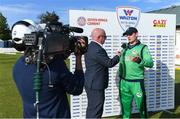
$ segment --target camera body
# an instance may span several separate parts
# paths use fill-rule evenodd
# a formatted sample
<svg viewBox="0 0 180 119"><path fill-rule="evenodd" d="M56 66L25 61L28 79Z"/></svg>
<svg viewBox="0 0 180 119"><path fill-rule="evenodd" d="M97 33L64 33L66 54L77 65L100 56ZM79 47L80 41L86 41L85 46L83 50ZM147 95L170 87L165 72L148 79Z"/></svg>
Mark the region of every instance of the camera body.
<svg viewBox="0 0 180 119"><path fill-rule="evenodd" d="M28 63L35 62L37 54L41 47L43 58L46 59L49 57L57 55L61 55L65 60L73 51L75 54L78 49L82 55L83 54L87 51L88 43L88 38L85 36L76 36L75 37L74 32L78 33L82 33L83 31L83 29L76 27L71 27L68 25L62 25L62 23L58 22L54 23L49 23L43 24L43 27L39 27L40 25L41 24L35 26L37 29L37 27L40 29L36 30L32 30L32 32L23 33L23 37L21 39L17 39L15 36L14 39L15 40L11 39L16 43L12 43L14 44L13 47L17 49L16 50L25 52L26 62ZM80 40L82 40L82 38L85 42L85 46L81 46ZM14 31L12 29L12 34L18 34L17 32L18 30ZM18 24L16 23L13 27L16 25L19 25L20 21ZM21 29L18 31L21 32Z"/></svg>

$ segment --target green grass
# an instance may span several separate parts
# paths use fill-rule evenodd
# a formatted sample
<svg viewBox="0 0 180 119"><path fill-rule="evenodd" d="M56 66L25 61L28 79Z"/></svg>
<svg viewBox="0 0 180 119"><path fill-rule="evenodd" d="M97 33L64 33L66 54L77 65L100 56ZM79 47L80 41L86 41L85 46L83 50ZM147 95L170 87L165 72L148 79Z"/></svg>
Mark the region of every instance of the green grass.
<svg viewBox="0 0 180 119"><path fill-rule="evenodd" d="M0 54L0 118L21 118L22 116L22 104L21 99L14 82L12 78L12 69L15 62L18 58L20 55L21 54L13 55ZM175 74L175 108L172 110L168 110L172 112L173 113L167 113L166 111L150 112L149 115L150 118L176 118L180 117L180 93L179 95L180 89L180 70L176 70ZM133 114L132 117L139 117L139 115L137 114ZM107 117L110 118L119 118L119 116L117 117Z"/></svg>
<svg viewBox="0 0 180 119"><path fill-rule="evenodd" d="M21 98L17 89L14 81L12 77L12 72L13 66L18 58L19 58L21 54L14 55L4 54L0 54L0 118L21 118L22 116L23 111L22 110L22 103ZM69 65L69 60L66 60L66 63L68 67Z"/></svg>
<svg viewBox="0 0 180 119"><path fill-rule="evenodd" d="M16 118L22 117L22 106L21 99L15 85L14 81L12 79L12 71L13 65L19 56L20 55L10 55L0 54L0 118L4 117L9 118L17 117Z"/></svg>

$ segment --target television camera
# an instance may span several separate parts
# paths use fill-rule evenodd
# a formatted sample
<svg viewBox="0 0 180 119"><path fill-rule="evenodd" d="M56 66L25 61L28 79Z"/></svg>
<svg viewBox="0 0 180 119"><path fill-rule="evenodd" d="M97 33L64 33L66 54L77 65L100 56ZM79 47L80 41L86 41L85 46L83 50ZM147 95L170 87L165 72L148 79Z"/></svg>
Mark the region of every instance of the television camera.
<svg viewBox="0 0 180 119"><path fill-rule="evenodd" d="M83 29L76 27L72 27L68 25L64 25L60 22L41 24L35 24L33 21L29 20L23 20L15 23L12 27L12 38L11 47L13 47L17 50L20 51L24 51L25 61L27 63L32 63L36 65L36 72L34 73L33 80L33 88L35 92L36 101L35 101L34 105L36 109L36 113L37 119L39 119L40 109L39 111L40 99L40 94L43 78L43 72L45 68L43 67L47 67L47 70L49 70L49 82L48 87L50 88L54 88L54 86L53 82L51 78L50 69L47 62L52 61L53 57L59 56L65 59L74 51L75 55L80 55L84 54L87 50L88 42L88 38L85 36L75 36L74 33L82 33Z"/></svg>
<svg viewBox="0 0 180 119"><path fill-rule="evenodd" d="M20 51L24 51L26 63L32 63L36 62L37 58L37 55L40 49L42 52L42 56L43 56L42 60L44 60L56 55L61 55L65 60L73 51L75 54L79 51L82 55L83 54L87 51L88 42L88 38L85 36L75 36L74 33L82 33L84 29L76 27L72 27L68 25L64 25L60 22L49 23L43 24L35 24L33 21L29 20L23 20L15 23L12 27L12 43L11 43L16 50ZM84 45L82 46L80 42L80 40L84 40Z"/></svg>

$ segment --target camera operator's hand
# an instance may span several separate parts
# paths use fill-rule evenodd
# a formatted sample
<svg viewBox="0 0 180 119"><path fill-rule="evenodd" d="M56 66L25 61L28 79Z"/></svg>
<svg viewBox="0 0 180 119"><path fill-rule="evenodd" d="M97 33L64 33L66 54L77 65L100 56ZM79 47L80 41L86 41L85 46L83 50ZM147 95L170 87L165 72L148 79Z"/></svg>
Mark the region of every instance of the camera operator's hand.
<svg viewBox="0 0 180 119"><path fill-rule="evenodd" d="M86 42L82 39L79 39L81 40L78 40L78 44L76 45L77 47L75 49L75 53L74 51L76 58L76 69L79 70L83 70L82 65L82 59L81 61L82 55L84 53L82 53L80 48L88 47L86 46Z"/></svg>
<svg viewBox="0 0 180 119"><path fill-rule="evenodd" d="M86 47L84 39L80 39L79 41L81 45L81 47Z"/></svg>
<svg viewBox="0 0 180 119"><path fill-rule="evenodd" d="M86 42L82 39L80 39L80 41L79 39L77 43L79 44L76 45L75 52L74 52L76 56L81 55L83 54L81 50L83 48L87 47L86 44Z"/></svg>

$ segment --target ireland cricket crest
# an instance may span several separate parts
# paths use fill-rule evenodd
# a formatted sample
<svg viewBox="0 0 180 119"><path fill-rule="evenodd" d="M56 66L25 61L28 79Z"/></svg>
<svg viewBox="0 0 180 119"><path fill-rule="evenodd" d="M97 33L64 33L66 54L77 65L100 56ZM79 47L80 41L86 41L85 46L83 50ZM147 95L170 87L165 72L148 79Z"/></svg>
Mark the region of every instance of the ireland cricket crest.
<svg viewBox="0 0 180 119"><path fill-rule="evenodd" d="M139 21L140 17L140 9L131 7L118 7L116 8L117 18L119 23L121 27L124 31L129 27L136 27Z"/></svg>

